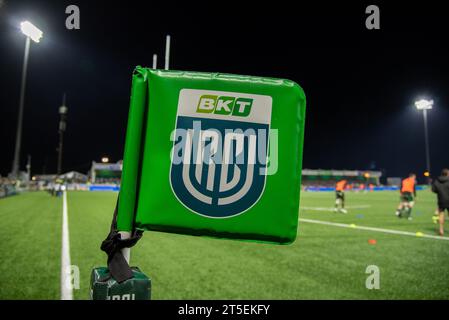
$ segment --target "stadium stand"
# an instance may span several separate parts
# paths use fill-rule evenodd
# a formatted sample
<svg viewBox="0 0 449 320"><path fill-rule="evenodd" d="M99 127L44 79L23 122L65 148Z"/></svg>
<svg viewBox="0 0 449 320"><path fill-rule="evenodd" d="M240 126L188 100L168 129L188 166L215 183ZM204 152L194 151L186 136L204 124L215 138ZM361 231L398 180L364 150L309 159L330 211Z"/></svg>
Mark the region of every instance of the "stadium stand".
<svg viewBox="0 0 449 320"><path fill-rule="evenodd" d="M2 178L0 175L0 198L4 198L9 196L17 194L17 191L15 185L13 181L7 178Z"/></svg>
<svg viewBox="0 0 449 320"><path fill-rule="evenodd" d="M344 179L348 181L347 189L351 190L356 190L372 188L380 186L380 179L383 174L379 171L371 171L349 170L339 170L307 169L303 169L302 174L302 181L303 189L307 191L329 191L333 190L337 181Z"/></svg>
<svg viewBox="0 0 449 320"><path fill-rule="evenodd" d="M95 184L107 184L120 185L122 169L122 161L118 161L117 163L98 163L93 160L92 166L89 173L89 179L90 183Z"/></svg>

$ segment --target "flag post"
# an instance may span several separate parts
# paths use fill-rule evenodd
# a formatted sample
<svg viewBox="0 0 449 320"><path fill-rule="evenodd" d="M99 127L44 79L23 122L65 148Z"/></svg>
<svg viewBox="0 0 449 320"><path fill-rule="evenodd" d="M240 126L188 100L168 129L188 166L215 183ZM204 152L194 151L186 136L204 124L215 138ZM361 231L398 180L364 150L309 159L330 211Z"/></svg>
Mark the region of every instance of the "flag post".
<svg viewBox="0 0 449 320"><path fill-rule="evenodd" d="M120 193L114 213L109 234L101 245L101 250L107 254L107 266L97 267L92 270L90 282L90 295L92 300L149 300L151 296L151 279L144 274L139 268L130 265L130 248L138 242L144 231L134 230L135 198L137 187L137 178L140 173L139 168L143 122L142 121L146 106L147 92L147 70L139 67L134 70L131 94L130 107L125 146Z"/></svg>
<svg viewBox="0 0 449 320"><path fill-rule="evenodd" d="M130 263L130 248L124 248L120 251L122 251L122 255L123 255L125 259L128 264ZM126 239L130 239L131 237L131 233L126 231L119 231L120 236L121 234L121 239L125 240Z"/></svg>
<svg viewBox="0 0 449 320"><path fill-rule="evenodd" d="M165 63L165 70L169 70L169 64L170 46L170 42L171 38L169 34L166 37L166 42ZM129 265L130 261L130 248L123 248L122 250L122 254ZM120 231L121 239L126 240L124 239L128 239L131 237L131 233L126 231ZM153 61L152 68L155 69L157 68L157 54L153 54Z"/></svg>

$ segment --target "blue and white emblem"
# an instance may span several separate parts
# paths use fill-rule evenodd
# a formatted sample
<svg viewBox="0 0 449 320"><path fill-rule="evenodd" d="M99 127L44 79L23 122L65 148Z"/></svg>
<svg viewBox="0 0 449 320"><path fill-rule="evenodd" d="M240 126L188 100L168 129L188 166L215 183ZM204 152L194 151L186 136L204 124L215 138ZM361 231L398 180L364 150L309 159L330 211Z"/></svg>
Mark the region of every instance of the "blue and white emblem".
<svg viewBox="0 0 449 320"><path fill-rule="evenodd" d="M176 129L171 137L174 143L171 158L170 182L173 191L178 200L191 211L203 216L213 218L225 218L238 215L252 207L259 199L263 193L265 185L272 100L270 96L246 94L242 93L203 90L184 89L180 91L177 113Z"/></svg>

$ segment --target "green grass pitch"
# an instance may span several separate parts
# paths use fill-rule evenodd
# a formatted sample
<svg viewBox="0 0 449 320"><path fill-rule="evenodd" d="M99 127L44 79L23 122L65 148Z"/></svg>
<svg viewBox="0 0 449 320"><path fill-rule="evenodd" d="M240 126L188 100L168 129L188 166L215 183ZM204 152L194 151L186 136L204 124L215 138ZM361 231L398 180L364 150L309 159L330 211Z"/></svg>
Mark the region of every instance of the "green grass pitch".
<svg viewBox="0 0 449 320"><path fill-rule="evenodd" d="M131 252L131 264L139 266L152 280L152 299L449 299L449 241L400 235L300 222L298 239L291 245L275 245L150 232L146 232L143 238ZM0 299L60 299L61 228L62 198L54 198L43 192L23 194L0 200ZM397 192L347 193L348 215L331 212L334 202L334 193L302 193L300 218L348 224L435 235L436 225L431 221L435 207L435 196L428 191L421 191L418 195L412 221L398 219L394 213L399 198ZM80 269L80 289L74 291L74 299L88 299L91 268L106 265L106 256L99 248L101 242L107 235L117 194L97 192L68 192L68 207L71 263ZM368 265L377 265L380 270L380 289L369 290L364 286L368 276L365 272ZM376 240L376 244L369 244L370 239ZM449 236L449 227L445 228Z"/></svg>

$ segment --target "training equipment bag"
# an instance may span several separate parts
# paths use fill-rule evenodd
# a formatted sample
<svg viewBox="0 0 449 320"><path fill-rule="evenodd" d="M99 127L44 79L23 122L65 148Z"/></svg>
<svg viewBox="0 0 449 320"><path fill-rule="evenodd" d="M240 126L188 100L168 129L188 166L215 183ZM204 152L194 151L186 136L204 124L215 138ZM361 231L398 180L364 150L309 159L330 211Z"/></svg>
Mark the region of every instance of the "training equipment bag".
<svg viewBox="0 0 449 320"><path fill-rule="evenodd" d="M292 243L297 235L305 114L305 95L300 86L289 80L224 74L157 70L137 67L133 75L132 89L124 156L122 178L118 204L117 227L118 231L146 230L277 243Z"/></svg>

